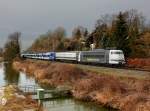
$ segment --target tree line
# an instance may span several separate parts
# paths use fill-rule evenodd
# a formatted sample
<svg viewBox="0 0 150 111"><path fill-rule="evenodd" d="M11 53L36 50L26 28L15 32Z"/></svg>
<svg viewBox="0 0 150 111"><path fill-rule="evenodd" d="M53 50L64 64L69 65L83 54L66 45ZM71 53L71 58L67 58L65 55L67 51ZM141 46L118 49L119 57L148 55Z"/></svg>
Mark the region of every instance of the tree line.
<svg viewBox="0 0 150 111"><path fill-rule="evenodd" d="M128 10L130 11L120 12L118 14L108 15L109 14L100 17L96 22L94 29L90 33L86 27L80 26L76 27L72 32L72 36L71 37L67 37L65 29L63 27L59 27L57 28L53 31L49 31L45 34L40 35L27 50L27 51L36 52L57 51L73 51L90 50L92 44L97 48L107 48L120 49L124 51L126 57L139 57L141 58L146 57L150 57L150 25L146 24L144 16L136 10ZM11 60L13 59L20 54L20 38L21 34L20 32L16 32L14 33L9 35L8 39L3 50L4 59L7 60Z"/></svg>
<svg viewBox="0 0 150 111"><path fill-rule="evenodd" d="M67 51L86 50L90 50L90 45L93 44L95 45L95 48L112 48L119 49L123 50L127 58L128 57L150 57L150 25L148 25L144 22L146 21L143 15L136 10L128 10L130 11L121 12L115 15L107 15L101 16L101 18L97 20L94 28L92 32L90 34L87 29L87 28L81 26L75 27L73 31L71 37L66 37L66 33L64 28L63 27L59 27L53 31L50 31L47 33L39 36L28 50L33 51L62 51Z"/></svg>

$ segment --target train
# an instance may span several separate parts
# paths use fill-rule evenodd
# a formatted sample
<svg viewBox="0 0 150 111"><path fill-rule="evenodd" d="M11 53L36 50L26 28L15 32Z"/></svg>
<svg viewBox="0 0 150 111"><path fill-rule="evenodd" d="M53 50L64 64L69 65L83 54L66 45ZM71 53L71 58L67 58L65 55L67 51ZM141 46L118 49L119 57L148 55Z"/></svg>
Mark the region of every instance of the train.
<svg viewBox="0 0 150 111"><path fill-rule="evenodd" d="M112 49L114 50L108 49L93 49L95 50L87 51L74 51L58 52L53 52L37 53L33 53L33 52L31 53L27 52L21 53L21 57L23 58L38 59L42 60L57 61L70 61L78 63L82 63L95 64L100 64L117 65L123 65L127 62L125 62L125 58L124 54L122 50L116 50Z"/></svg>

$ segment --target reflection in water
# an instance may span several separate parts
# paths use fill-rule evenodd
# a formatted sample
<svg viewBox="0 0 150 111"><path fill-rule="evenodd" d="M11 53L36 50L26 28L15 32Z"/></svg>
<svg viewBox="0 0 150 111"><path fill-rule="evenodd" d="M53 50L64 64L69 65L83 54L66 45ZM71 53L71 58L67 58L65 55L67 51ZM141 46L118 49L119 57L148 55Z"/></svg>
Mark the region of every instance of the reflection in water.
<svg viewBox="0 0 150 111"><path fill-rule="evenodd" d="M90 103L81 102L71 99L53 99L55 100L47 101L43 101L43 105L46 110L47 111L116 111L111 109L101 107L97 105Z"/></svg>
<svg viewBox="0 0 150 111"><path fill-rule="evenodd" d="M20 76L18 71L17 71L13 69L11 64L4 63L6 64L4 64L5 68L4 67L5 77L4 78L7 86L9 84L14 84L18 85L19 81L19 76Z"/></svg>
<svg viewBox="0 0 150 111"><path fill-rule="evenodd" d="M35 78L29 77L24 73L20 72L19 72L13 69L11 64L4 63L0 63L0 86L4 86L10 84L14 84L23 86L26 85L37 85L34 79Z"/></svg>

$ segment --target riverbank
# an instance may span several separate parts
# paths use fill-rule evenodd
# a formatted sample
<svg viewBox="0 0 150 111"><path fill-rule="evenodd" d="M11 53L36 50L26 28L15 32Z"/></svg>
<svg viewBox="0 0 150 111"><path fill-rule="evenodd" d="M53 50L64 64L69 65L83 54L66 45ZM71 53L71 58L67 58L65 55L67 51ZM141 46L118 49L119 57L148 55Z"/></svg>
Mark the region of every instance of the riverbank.
<svg viewBox="0 0 150 111"><path fill-rule="evenodd" d="M81 68L74 66L76 65L61 63L55 63L43 61L25 60L23 61L16 61L13 63L13 67L18 70L21 71L26 72L27 74L32 76L37 80L42 83L48 84L50 86L57 86L55 87L62 86L62 85L70 88L71 91L74 98L85 101L90 101L95 102L102 105L118 109L122 111L149 111L150 109L150 79L139 79L132 77L121 77L113 75L109 75L97 74L101 72L92 72L80 69Z"/></svg>
<svg viewBox="0 0 150 111"><path fill-rule="evenodd" d="M18 86L8 85L10 86L2 87L0 89L0 111L26 111L24 110L29 111L27 110L36 111L42 111L39 107L37 102L36 101L31 99L31 97L24 95L23 92L20 91L17 87Z"/></svg>

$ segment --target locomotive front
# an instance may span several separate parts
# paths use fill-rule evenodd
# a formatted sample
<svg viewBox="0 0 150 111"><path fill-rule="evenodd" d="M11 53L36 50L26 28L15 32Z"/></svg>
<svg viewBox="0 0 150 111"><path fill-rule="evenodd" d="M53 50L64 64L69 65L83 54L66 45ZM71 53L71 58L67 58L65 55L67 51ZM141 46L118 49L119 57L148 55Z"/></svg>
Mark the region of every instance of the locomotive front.
<svg viewBox="0 0 150 111"><path fill-rule="evenodd" d="M125 59L124 54L122 50L110 50L109 55L109 64L113 64L116 65L121 64L121 65L125 64Z"/></svg>

